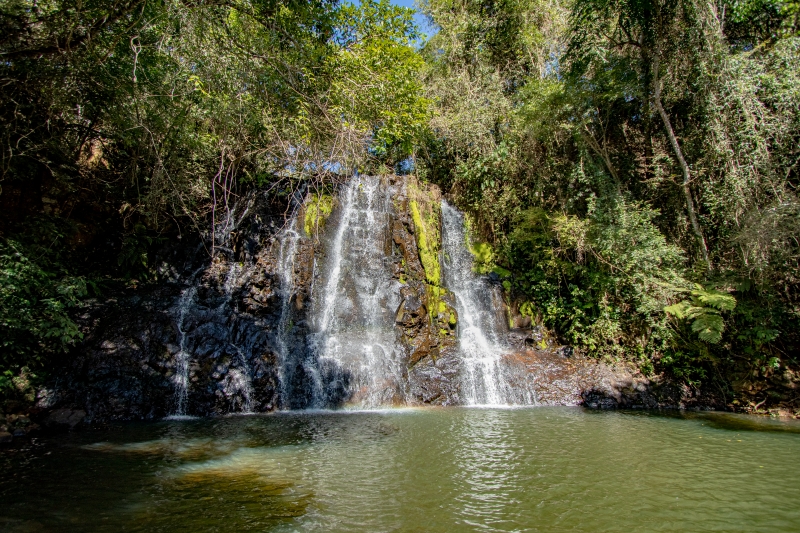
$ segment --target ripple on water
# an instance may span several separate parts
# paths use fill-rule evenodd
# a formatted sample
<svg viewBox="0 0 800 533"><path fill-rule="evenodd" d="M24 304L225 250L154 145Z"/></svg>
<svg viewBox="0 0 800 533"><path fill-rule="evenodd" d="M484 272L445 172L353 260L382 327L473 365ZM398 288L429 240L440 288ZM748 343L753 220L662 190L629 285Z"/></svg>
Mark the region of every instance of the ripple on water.
<svg viewBox="0 0 800 533"><path fill-rule="evenodd" d="M436 532L508 531L798 531L800 491L800 438L793 424L704 414L592 413L578 409L545 407L528 409L426 409L373 412L282 413L278 415L121 426L110 432L86 431L46 440L27 451L0 453L0 530L36 525L43 531L315 531L334 532L413 531Z"/></svg>

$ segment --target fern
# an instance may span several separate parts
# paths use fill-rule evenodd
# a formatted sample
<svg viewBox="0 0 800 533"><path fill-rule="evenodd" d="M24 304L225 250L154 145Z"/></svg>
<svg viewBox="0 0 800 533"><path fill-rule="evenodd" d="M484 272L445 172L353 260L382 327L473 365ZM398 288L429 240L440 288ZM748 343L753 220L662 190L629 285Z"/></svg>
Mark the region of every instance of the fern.
<svg viewBox="0 0 800 533"><path fill-rule="evenodd" d="M691 328L693 332L698 333L699 338L704 341L714 344L718 343L721 339L725 326L721 316L712 312L700 314L693 322Z"/></svg>
<svg viewBox="0 0 800 533"><path fill-rule="evenodd" d="M712 288L707 289L696 283L694 290L690 291L690 298L664 308L666 313L680 320L693 320L691 330L696 333L702 341L714 344L720 343L725 326L721 312L732 311L736 305L735 297ZM689 292L685 290L681 292Z"/></svg>

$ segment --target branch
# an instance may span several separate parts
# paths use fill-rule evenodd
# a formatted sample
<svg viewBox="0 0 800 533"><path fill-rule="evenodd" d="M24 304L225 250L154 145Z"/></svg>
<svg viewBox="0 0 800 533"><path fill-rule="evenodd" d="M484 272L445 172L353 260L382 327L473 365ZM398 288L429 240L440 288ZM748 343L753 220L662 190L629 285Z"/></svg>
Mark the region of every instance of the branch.
<svg viewBox="0 0 800 533"><path fill-rule="evenodd" d="M144 7L146 0L134 0L112 15L106 15L92 22L84 33L74 36L71 31L67 37L56 38L55 44L47 46L41 46L36 48L19 50L8 52L0 52L0 56L7 60L11 60L28 57L33 57L51 55L64 52L76 47L94 38L102 31L108 27L129 14L139 6ZM26 31L33 26L41 24L41 20L27 25Z"/></svg>

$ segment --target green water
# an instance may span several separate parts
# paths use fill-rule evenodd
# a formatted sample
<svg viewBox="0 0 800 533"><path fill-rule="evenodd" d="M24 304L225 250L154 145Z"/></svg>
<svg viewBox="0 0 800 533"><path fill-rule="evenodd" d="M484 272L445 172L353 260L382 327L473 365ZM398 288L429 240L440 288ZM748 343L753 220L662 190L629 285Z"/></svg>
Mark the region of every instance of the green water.
<svg viewBox="0 0 800 533"><path fill-rule="evenodd" d="M0 531L164 531L169 533L211 531L340 531L344 532L563 531L800 531L800 428L798 424L716 414L666 415L620 412L591 412L576 408L536 408L509 410L451 408L368 412L289 414L124 425L35 441L25 448L0 449Z"/></svg>

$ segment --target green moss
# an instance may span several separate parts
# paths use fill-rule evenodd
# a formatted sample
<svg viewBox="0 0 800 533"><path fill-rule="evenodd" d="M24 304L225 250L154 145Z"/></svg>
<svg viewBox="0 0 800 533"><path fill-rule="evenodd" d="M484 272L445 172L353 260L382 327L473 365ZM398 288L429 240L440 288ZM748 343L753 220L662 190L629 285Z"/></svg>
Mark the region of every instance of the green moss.
<svg viewBox="0 0 800 533"><path fill-rule="evenodd" d="M440 314L445 313L447 309L447 305L443 301L439 301L438 311Z"/></svg>
<svg viewBox="0 0 800 533"><path fill-rule="evenodd" d="M304 224L304 230L308 236L312 236L312 234L317 232L324 227L325 222L332 212L334 205L334 200L332 196L324 194L311 196L306 205Z"/></svg>
<svg viewBox="0 0 800 533"><path fill-rule="evenodd" d="M421 261L425 272L427 282L438 287L440 283L440 266L438 254L439 246L438 215L431 209L432 213L424 220L421 214L418 203L414 200L410 200L411 213L415 227L416 239Z"/></svg>
<svg viewBox="0 0 800 533"><path fill-rule="evenodd" d="M475 257L475 259L478 263L486 265L490 264L493 260L494 254L492 247L488 243L484 243L478 242L473 246L471 250Z"/></svg>
<svg viewBox="0 0 800 533"><path fill-rule="evenodd" d="M530 317L534 320L536 313L536 309L535 305L531 302L524 302L520 307L519 311L522 316L526 316Z"/></svg>
<svg viewBox="0 0 800 533"><path fill-rule="evenodd" d="M451 313L449 319L449 323L451 327L456 325L457 323L457 318L455 313Z"/></svg>
<svg viewBox="0 0 800 533"><path fill-rule="evenodd" d="M495 273L501 277L506 278L511 277L511 273L510 271L499 266L495 266L491 271Z"/></svg>

